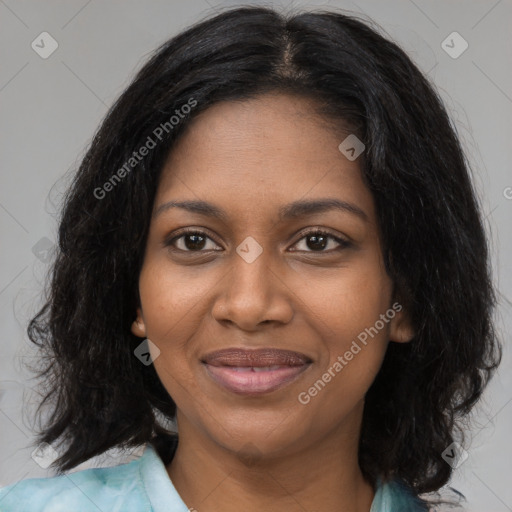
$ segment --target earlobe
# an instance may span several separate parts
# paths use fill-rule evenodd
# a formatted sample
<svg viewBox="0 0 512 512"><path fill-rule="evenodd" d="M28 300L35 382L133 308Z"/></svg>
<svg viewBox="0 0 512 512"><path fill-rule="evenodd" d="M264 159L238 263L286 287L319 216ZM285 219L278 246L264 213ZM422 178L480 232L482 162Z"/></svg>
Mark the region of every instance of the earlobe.
<svg viewBox="0 0 512 512"><path fill-rule="evenodd" d="M394 318L391 320L390 333L390 341L399 343L403 343L410 342L414 338L415 334L414 329L410 320L409 316L406 311L402 309L402 310L396 313Z"/></svg>
<svg viewBox="0 0 512 512"><path fill-rule="evenodd" d="M135 320L133 322L131 328L131 332L136 336L145 338L146 336L146 330L144 320L143 320L141 308L137 308L137 316Z"/></svg>

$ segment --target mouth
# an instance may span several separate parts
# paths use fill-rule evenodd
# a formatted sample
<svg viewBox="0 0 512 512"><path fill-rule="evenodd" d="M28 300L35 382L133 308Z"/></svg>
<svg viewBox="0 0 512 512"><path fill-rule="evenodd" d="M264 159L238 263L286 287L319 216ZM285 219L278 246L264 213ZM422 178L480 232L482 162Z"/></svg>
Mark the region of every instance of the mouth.
<svg viewBox="0 0 512 512"><path fill-rule="evenodd" d="M262 349L252 349L232 348L209 353L201 360L208 374L215 382L233 393L249 395L257 395L272 392L296 380L311 364L313 360L304 354L297 352L272 348Z"/></svg>

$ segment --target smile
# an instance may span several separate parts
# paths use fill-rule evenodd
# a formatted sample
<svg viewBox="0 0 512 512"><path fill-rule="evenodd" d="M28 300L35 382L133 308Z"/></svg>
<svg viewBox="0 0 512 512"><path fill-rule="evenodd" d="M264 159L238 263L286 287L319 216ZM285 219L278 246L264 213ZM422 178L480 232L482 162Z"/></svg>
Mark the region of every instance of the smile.
<svg viewBox="0 0 512 512"><path fill-rule="evenodd" d="M251 395L269 393L285 386L298 378L311 364L305 364L294 366L283 366L277 365L262 367L256 367L214 366L206 363L205 366L207 373L214 381L233 393Z"/></svg>

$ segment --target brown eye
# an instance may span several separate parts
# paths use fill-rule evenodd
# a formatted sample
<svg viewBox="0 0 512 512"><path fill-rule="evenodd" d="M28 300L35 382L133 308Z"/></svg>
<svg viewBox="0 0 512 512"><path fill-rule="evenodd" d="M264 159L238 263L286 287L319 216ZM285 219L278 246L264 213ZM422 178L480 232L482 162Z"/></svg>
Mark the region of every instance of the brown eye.
<svg viewBox="0 0 512 512"><path fill-rule="evenodd" d="M188 252L200 252L210 250L216 250L217 244L203 232L199 231L188 231L186 232L174 237L165 243L166 246L171 246L177 250ZM208 248L208 241L211 242Z"/></svg>
<svg viewBox="0 0 512 512"><path fill-rule="evenodd" d="M317 231L311 231L305 234L297 243L301 242L305 240L304 246L307 248L303 249L295 249L297 250L309 252L331 252L348 247L350 244L346 241L327 232L315 230ZM328 248L328 250L324 249Z"/></svg>

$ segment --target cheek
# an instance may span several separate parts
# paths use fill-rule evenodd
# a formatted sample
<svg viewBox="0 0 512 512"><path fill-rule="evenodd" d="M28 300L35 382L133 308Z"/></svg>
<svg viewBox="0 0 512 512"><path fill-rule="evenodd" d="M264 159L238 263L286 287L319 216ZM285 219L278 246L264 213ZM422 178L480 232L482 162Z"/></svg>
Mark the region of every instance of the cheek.
<svg viewBox="0 0 512 512"><path fill-rule="evenodd" d="M314 330L322 334L322 338L328 343L329 352L348 350L352 341L360 335L362 339L367 329L371 328L390 307L392 288L391 281L378 264L365 266L359 269L353 268L341 269L336 277L327 276L322 280L304 290L304 303L309 311L315 313L307 316L315 322ZM378 327L380 338L387 338L390 323L388 318L388 322L379 322Z"/></svg>
<svg viewBox="0 0 512 512"><path fill-rule="evenodd" d="M388 345L391 316L389 309L391 297L391 282L387 276L378 271L354 272L348 270L337 280L324 281L323 285L310 290L308 294L308 309L316 314L308 315L312 322L311 329L317 332L324 346L323 353L318 370L312 378L310 383L312 387L305 390L310 396L324 395L319 401L330 403L338 410L342 403L349 408L363 398L379 370Z"/></svg>
<svg viewBox="0 0 512 512"><path fill-rule="evenodd" d="M185 342L185 338L198 328L197 319L202 314L203 300L208 294L216 280L216 273L204 272L199 280L193 268L183 268L178 271L174 268L164 258L156 259L146 262L141 273L139 284L140 295L147 336L159 346L160 350L165 350L168 346L179 347ZM196 329L189 330L192 317L196 318Z"/></svg>
<svg viewBox="0 0 512 512"><path fill-rule="evenodd" d="M190 371L187 371L187 356L191 350L191 337L198 327L197 317L201 307L200 298L206 293L209 283L199 280L188 280L186 273L171 272L165 265L152 265L150 263L145 265L140 277L139 284L140 296L147 336L158 348L160 352L153 362L158 375L167 390L174 397L180 385L190 380Z"/></svg>

